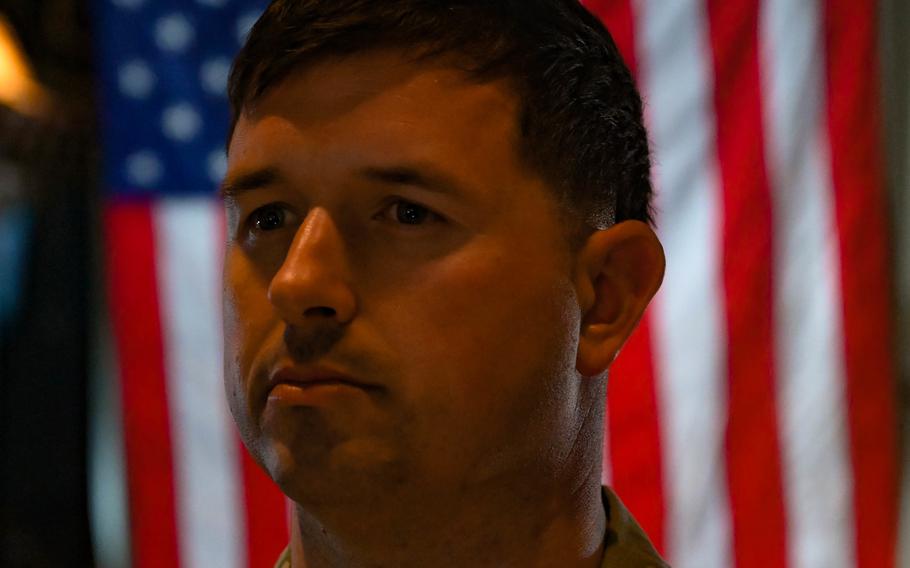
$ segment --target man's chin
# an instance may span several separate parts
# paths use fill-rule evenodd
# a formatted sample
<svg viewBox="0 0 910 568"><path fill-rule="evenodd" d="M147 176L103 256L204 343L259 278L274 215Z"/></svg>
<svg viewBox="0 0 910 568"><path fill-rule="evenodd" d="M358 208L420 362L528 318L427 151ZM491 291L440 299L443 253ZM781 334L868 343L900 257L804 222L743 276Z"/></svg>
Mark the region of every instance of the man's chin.
<svg viewBox="0 0 910 568"><path fill-rule="evenodd" d="M375 498L377 489L391 493L396 492L406 485L408 478L401 463L391 457L390 453L364 443L347 442L330 448L317 444L318 447L301 447L300 443L292 445L273 440L267 443L259 461L284 494L301 506L339 505L360 503Z"/></svg>

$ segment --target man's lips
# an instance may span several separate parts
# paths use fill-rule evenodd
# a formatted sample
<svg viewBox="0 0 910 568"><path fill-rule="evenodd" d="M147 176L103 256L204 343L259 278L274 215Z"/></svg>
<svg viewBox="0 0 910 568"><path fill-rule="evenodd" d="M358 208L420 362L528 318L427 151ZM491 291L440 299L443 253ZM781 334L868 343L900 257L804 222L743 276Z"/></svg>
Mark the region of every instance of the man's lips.
<svg viewBox="0 0 910 568"><path fill-rule="evenodd" d="M266 403L268 408L276 412L278 408L299 407L334 407L342 401L349 401L351 396L373 395L384 390L382 386L364 382L342 371L324 366L305 366L285 365L278 367L271 373L267 384Z"/></svg>
<svg viewBox="0 0 910 568"><path fill-rule="evenodd" d="M327 366L296 366L288 365L277 368L269 377L268 387L270 391L278 385L286 384L303 388L333 385L354 387L366 390L380 390L380 386L368 383L355 378L343 372Z"/></svg>

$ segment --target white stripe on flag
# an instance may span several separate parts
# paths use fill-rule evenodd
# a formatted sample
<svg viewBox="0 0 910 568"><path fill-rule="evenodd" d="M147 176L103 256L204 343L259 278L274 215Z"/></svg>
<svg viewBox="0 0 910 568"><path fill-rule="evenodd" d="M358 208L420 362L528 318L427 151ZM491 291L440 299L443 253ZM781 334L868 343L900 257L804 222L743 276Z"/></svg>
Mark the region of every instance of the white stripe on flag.
<svg viewBox="0 0 910 568"><path fill-rule="evenodd" d="M775 330L785 499L788 513L788 549L791 568L844 567L854 566L853 516L846 426L844 362L837 232L832 204L833 194L824 113L824 57L821 33L821 8L816 1L766 0L762 3L760 35L766 115L768 165L772 188L775 249Z"/></svg>
<svg viewBox="0 0 910 568"><path fill-rule="evenodd" d="M655 145L655 175L658 209L669 213L657 220L667 256L667 274L655 307L655 364L659 379L657 384L667 488L667 549L670 562L678 568L728 568L731 564L731 532L724 457L724 437L727 412L723 289L720 268L720 198L712 99L712 80L706 18L699 0L664 1L645 0L637 20L642 84L646 95L650 132Z"/></svg>
<svg viewBox="0 0 910 568"><path fill-rule="evenodd" d="M155 206L155 228L161 313L166 355L167 383L175 467L178 538L183 568L241 567L246 565L238 459L223 389L220 311L216 293L220 288L220 246L217 240L219 232L216 202L208 198L166 200Z"/></svg>

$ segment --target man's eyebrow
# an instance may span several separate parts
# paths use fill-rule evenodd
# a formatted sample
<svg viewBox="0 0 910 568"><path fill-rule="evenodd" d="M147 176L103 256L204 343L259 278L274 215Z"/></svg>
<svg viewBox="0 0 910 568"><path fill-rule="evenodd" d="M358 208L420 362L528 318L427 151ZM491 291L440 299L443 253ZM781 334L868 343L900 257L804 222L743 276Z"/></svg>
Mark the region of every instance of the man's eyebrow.
<svg viewBox="0 0 910 568"><path fill-rule="evenodd" d="M412 165L396 165L394 166L367 166L358 170L359 175L368 180L389 185L404 185L417 187L431 192L446 193L453 195L465 195L465 191L457 181L448 175L435 169Z"/></svg>
<svg viewBox="0 0 910 568"><path fill-rule="evenodd" d="M219 193L222 199L235 198L245 192L264 187L274 184L283 178L276 167L268 167L241 174L224 180L219 187Z"/></svg>

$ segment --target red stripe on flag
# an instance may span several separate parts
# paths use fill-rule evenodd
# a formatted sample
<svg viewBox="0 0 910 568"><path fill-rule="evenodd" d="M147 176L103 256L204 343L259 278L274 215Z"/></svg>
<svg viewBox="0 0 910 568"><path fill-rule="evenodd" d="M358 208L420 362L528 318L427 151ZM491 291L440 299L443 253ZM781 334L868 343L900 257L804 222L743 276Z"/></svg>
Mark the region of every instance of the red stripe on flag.
<svg viewBox="0 0 910 568"><path fill-rule="evenodd" d="M155 568L163 566L179 566L174 474L162 334L159 312L153 225L150 204L109 204L104 218L107 232L105 241L110 292L110 309L120 370L131 526L133 566Z"/></svg>
<svg viewBox="0 0 910 568"><path fill-rule="evenodd" d="M863 3L850 0L825 0L826 87L828 132L831 145L831 162L840 250L846 366L846 392L854 482L857 567L886 568L895 564L898 496L896 385L891 329L891 294L881 147L876 36L876 3Z"/></svg>
<svg viewBox="0 0 910 568"><path fill-rule="evenodd" d="M772 202L765 160L758 47L759 1L755 0L737 2L710 0L708 5L715 83L714 97L717 131L717 145L723 194L723 275L726 298L729 415L725 443L727 472L732 517L735 563L739 568L787 565L785 504L783 493L774 365L773 298Z"/></svg>
<svg viewBox="0 0 910 568"><path fill-rule="evenodd" d="M613 471L613 487L645 531L658 551L663 553L665 542L664 490L657 402L655 389L649 318L646 317L630 338L611 369L607 397L611 459Z"/></svg>
<svg viewBox="0 0 910 568"><path fill-rule="evenodd" d="M246 509L246 518L248 550L248 567L253 568L271 568L284 548L289 543L289 533L286 518L286 509L284 496L274 483L254 461L244 446L238 442L238 451L241 455L243 486Z"/></svg>

